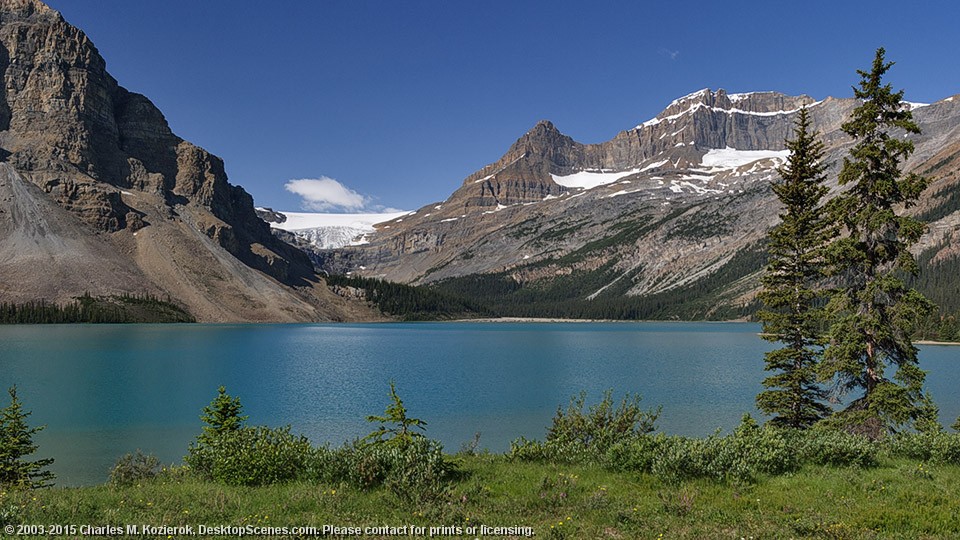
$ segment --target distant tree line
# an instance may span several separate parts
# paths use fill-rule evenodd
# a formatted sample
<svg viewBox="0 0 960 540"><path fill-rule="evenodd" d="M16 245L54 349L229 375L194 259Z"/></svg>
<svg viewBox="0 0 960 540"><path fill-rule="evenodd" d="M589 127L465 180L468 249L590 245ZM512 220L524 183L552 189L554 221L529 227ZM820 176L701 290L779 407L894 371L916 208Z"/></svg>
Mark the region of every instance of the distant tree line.
<svg viewBox="0 0 960 540"><path fill-rule="evenodd" d="M50 324L73 323L132 323L155 322L195 322L195 318L168 298L164 300L150 294L133 294L125 293L114 296L95 296L86 293L73 301L62 305L41 300L22 303L0 303L0 324Z"/></svg>
<svg viewBox="0 0 960 540"><path fill-rule="evenodd" d="M479 303L440 291L429 288L419 287L371 278L353 276L333 275L325 278L329 287L348 287L362 291L365 299L375 305L381 312L409 321L454 319L492 316L493 312Z"/></svg>
<svg viewBox="0 0 960 540"><path fill-rule="evenodd" d="M626 293L635 284L632 278L644 272L642 268L607 287L601 295L588 299L591 294L618 278L619 274L607 267L588 272L578 272L528 284L517 283L509 273L479 274L448 279L426 287L484 306L497 316L627 320L724 320L748 317L756 311L758 305L754 302L738 305L722 301L725 290L729 284L757 272L767 260L761 245L754 245L734 255L720 270L696 282L657 293L632 296Z"/></svg>

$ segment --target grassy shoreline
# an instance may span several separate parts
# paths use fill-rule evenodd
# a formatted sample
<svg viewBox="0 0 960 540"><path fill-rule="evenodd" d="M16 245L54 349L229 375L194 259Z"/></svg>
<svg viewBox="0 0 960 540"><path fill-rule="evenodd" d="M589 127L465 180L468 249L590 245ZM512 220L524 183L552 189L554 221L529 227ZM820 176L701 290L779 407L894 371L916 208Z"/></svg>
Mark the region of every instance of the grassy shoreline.
<svg viewBox="0 0 960 540"><path fill-rule="evenodd" d="M531 527L535 537L544 538L958 538L960 528L960 465L929 465L916 460L887 458L874 468L806 466L788 475L759 477L755 482L743 483L698 479L671 484L645 473L614 472L600 466L511 461L504 455L456 456L463 474L438 501L405 502L383 487L364 491L344 484L330 485L300 482L258 487L237 487L201 481L176 469L137 484L1 492L0 504L4 525L92 525L276 527L291 527L335 525L340 527L419 526L427 532L406 536L429 537L429 527L461 528L462 534L436 534L434 538L466 538L468 527ZM119 535L113 538L178 538L174 535ZM487 534L487 538L519 538L522 534ZM275 534L268 538L296 538L305 536ZM364 538L388 538L383 534L365 534ZM23 535L42 539L52 535Z"/></svg>

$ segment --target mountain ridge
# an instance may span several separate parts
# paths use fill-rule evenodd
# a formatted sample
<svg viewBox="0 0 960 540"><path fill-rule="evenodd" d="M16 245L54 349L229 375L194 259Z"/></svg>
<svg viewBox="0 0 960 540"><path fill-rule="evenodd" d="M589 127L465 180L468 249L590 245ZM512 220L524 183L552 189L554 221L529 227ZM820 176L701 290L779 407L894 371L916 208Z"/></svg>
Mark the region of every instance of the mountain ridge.
<svg viewBox="0 0 960 540"><path fill-rule="evenodd" d="M358 303L350 303L327 290L304 253L272 236L268 225L256 216L251 195L229 183L221 159L174 134L160 111L148 98L123 88L106 70L106 62L83 31L67 23L59 13L38 0L0 0L0 71L5 79L0 98L0 155L4 198L0 199L0 229L11 233L0 243L0 252L17 254L0 262L0 277L8 284L2 291L2 300L13 303L42 299L61 303L88 292L95 295L142 294L170 295L201 321L299 321L379 318L377 314ZM22 223L27 214L38 220L32 227ZM49 229L59 233L47 239Z"/></svg>
<svg viewBox="0 0 960 540"><path fill-rule="evenodd" d="M825 158L832 191L840 190L835 179L851 141L839 128L856 105L854 98L814 98L767 92L735 93L705 89L674 100L655 117L598 144L579 144L548 121L541 121L514 142L499 159L468 176L447 200L425 206L403 220L380 224L364 245L315 252L312 256L320 268L333 273L350 273L416 284L437 284L454 292L468 286L463 280L482 282L519 302L522 297L534 302L571 291L562 302L649 297L702 286L719 274L729 273L728 283L710 285L717 306L746 306L753 301L766 231L777 222L777 203L769 187L786 156L784 140L793 135L793 120L800 107L807 107L815 129L827 147ZM952 96L931 104L909 104L924 133L913 138L918 151L904 164L907 170L927 170L956 154L950 143L960 141L960 108ZM936 168L932 185L914 212L952 205L956 184L956 166ZM922 246L950 254L952 206L933 222Z"/></svg>

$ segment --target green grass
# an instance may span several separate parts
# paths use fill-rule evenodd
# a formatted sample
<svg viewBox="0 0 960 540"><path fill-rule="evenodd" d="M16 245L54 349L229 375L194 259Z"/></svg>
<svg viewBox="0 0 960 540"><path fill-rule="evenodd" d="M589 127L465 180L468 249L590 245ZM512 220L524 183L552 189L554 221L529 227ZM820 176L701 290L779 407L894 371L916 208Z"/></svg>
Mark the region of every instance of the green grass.
<svg viewBox="0 0 960 540"><path fill-rule="evenodd" d="M2 524L67 525L102 524L242 526L415 526L428 527L529 526L539 538L884 538L960 538L960 466L930 465L913 460L885 458L878 467L868 469L807 466L792 474L773 477L760 476L754 483L720 482L703 479L667 484L650 475L613 472L600 466L515 462L502 455L456 456L463 472L439 501L404 503L386 488L363 491L348 486L301 483L255 487L234 487L199 481L177 468L137 485L9 491L0 492L0 520Z"/></svg>

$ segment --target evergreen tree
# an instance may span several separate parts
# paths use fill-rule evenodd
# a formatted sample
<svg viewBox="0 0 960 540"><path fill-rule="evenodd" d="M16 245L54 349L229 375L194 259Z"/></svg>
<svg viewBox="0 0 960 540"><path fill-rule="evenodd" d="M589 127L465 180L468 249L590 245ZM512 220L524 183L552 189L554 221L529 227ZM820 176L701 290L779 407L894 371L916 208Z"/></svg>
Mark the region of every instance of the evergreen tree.
<svg viewBox="0 0 960 540"><path fill-rule="evenodd" d="M242 407L239 397L233 397L227 394L224 386L219 386L218 395L208 406L204 407L201 419L208 425L203 427L204 433L207 437L214 437L226 433L239 430L248 417L241 415Z"/></svg>
<svg viewBox="0 0 960 540"><path fill-rule="evenodd" d="M55 461L49 458L32 461L23 459L38 450L33 441L33 435L42 430L44 426L29 428L25 419L32 413L25 412L17 395L16 386L12 386L8 391L11 400L10 405L0 411L0 486L35 488L48 487L56 476L51 472L44 469Z"/></svg>
<svg viewBox="0 0 960 540"><path fill-rule="evenodd" d="M818 384L816 368L821 350L822 309L814 307L823 294L816 288L822 277L824 250L836 230L824 216L821 200L829 190L824 184L823 145L811 132L808 111L804 108L800 112L795 129L795 139L786 141L790 154L786 164L777 170L783 180L771 186L785 210L780 215L781 221L768 235L768 264L762 280L763 288L759 296L766 308L758 313L763 325L763 338L769 341L781 342L784 346L765 355L765 370L775 372L763 381L765 390L757 396L757 407L765 413L775 415L771 422L796 428L808 427L828 414L830 409L823 403L825 392Z"/></svg>
<svg viewBox="0 0 960 540"><path fill-rule="evenodd" d="M413 430L416 429L425 431L426 422L417 418L408 417L406 409L395 388L395 383L390 381L390 395L391 403L386 408L383 416L372 415L367 417L367 421L381 423L378 429L368 435L365 439L375 443L384 442L391 445L404 446L412 442L414 438L425 437L422 433ZM388 422L393 427L387 427Z"/></svg>
<svg viewBox="0 0 960 540"><path fill-rule="evenodd" d="M840 394L862 388L863 395L852 402L839 418L844 427L878 439L888 431L917 419L922 412L924 372L918 367L917 352L911 341L911 333L933 307L920 293L904 285L904 276L918 273L918 266L908 248L918 240L924 230L923 222L897 213L913 205L927 184L926 179L914 174L903 175L899 166L914 150L914 144L903 135L920 133L909 110L902 105L903 91L893 92L890 85L882 82L883 76L893 64L884 61L883 48L877 50L871 71L857 71L861 77L859 88L854 88L856 97L862 102L841 128L857 142L844 162L838 181L851 187L833 200L833 215L849 234L835 241L831 247L832 271L837 286L828 306L831 316L830 342L824 353L822 375L835 380ZM893 378L888 377L887 369L896 367Z"/></svg>

